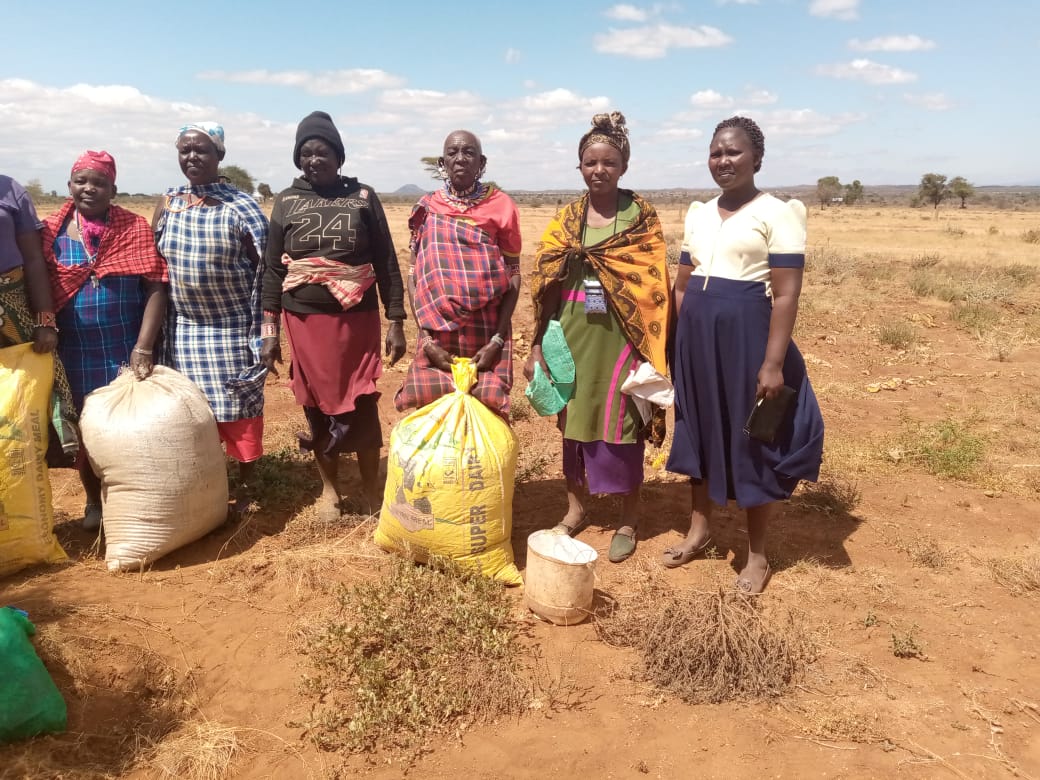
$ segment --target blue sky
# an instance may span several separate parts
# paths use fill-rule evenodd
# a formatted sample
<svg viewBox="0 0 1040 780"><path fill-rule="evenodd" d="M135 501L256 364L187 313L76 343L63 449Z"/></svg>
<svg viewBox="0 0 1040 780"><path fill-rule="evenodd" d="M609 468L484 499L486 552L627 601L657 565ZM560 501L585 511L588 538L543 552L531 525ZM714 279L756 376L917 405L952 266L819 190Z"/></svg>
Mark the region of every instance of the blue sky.
<svg viewBox="0 0 1040 780"><path fill-rule="evenodd" d="M713 186L705 166L707 144L716 122L737 112L756 118L766 135L766 158L757 182L766 188L810 183L827 174L871 184L915 184L926 171L963 176L977 185L1040 184L1040 157L1035 140L1040 124L1036 78L1040 68L1040 4L1034 0L700 0L696 2L611 4L570 0L514 2L300 2L149 3L107 2L10 3L4 10L4 57L0 69L0 171L63 192L70 164L82 150L104 148L116 155L121 191L155 192L182 182L172 143L178 126L193 120L214 120L226 125L229 164L239 164L277 191L295 175L291 157L296 123L314 108L334 115L349 155L344 171L385 192L410 182L430 187L418 158L438 154L445 134L461 126L479 134L489 161L488 175L508 190L579 188L575 148L593 113L620 109L629 121L633 153L624 184L637 189Z"/></svg>

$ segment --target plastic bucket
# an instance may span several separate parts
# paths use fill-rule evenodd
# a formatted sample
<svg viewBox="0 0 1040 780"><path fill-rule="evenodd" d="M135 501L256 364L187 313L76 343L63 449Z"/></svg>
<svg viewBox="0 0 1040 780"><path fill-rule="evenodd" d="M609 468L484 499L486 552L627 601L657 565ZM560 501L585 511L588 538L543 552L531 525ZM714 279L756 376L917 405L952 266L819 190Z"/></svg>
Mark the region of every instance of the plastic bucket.
<svg viewBox="0 0 1040 780"><path fill-rule="evenodd" d="M528 537L525 579L525 603L537 615L558 625L575 625L589 617L593 599L594 579L594 564L598 556L595 550L586 543L549 530L539 530Z"/></svg>

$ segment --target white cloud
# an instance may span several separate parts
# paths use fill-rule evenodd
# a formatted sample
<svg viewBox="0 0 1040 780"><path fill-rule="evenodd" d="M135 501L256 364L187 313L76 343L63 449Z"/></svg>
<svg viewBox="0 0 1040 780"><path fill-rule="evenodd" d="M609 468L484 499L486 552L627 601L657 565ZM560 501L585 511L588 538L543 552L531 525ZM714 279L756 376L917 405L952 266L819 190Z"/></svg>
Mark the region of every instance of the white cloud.
<svg viewBox="0 0 1040 780"><path fill-rule="evenodd" d="M725 96L713 90L709 89L696 92L690 98L690 103L697 108L710 109L723 109L732 107L734 100L732 97Z"/></svg>
<svg viewBox="0 0 1040 780"><path fill-rule="evenodd" d="M531 79L527 79L522 82L523 87L528 90L532 90L537 88L538 84L535 80Z"/></svg>
<svg viewBox="0 0 1040 780"><path fill-rule="evenodd" d="M758 0L716 0L717 4L720 5L734 4L735 5L753 5L758 4Z"/></svg>
<svg viewBox="0 0 1040 780"><path fill-rule="evenodd" d="M775 104L779 99L777 95L766 90L758 89L756 90L750 90L745 97L749 104L758 106Z"/></svg>
<svg viewBox="0 0 1040 780"><path fill-rule="evenodd" d="M378 101L381 109L397 113L418 114L427 122L443 122L459 124L476 122L488 114L488 106L479 95L466 91L444 92L435 90L407 89L384 90Z"/></svg>
<svg viewBox="0 0 1040 780"><path fill-rule="evenodd" d="M520 62L521 54L519 50L511 47L505 51L504 59L507 64L515 64Z"/></svg>
<svg viewBox="0 0 1040 780"><path fill-rule="evenodd" d="M628 4L618 4L608 9L604 14L609 18L621 21L644 22L648 17L648 12L644 9Z"/></svg>
<svg viewBox="0 0 1040 780"><path fill-rule="evenodd" d="M617 30L613 29L606 33L597 35L594 41L594 47L599 53L613 54L640 59L654 59L666 57L669 49L678 48L716 48L725 46L732 42L732 38L717 28L705 25L693 27L683 27L661 23L654 25Z"/></svg>
<svg viewBox="0 0 1040 780"><path fill-rule="evenodd" d="M904 52L925 51L934 49L937 43L914 34L908 35L896 35L875 37L867 40L851 39L848 43L849 48L856 51L869 52L881 51L886 52Z"/></svg>
<svg viewBox="0 0 1040 780"><path fill-rule="evenodd" d="M205 71L197 74L200 79L246 84L271 85L299 88L311 94L325 96L360 93L375 89L386 89L402 86L406 81L402 78L378 69L351 69L311 72L313 71L271 71L260 69L244 71L227 71L217 70Z"/></svg>
<svg viewBox="0 0 1040 780"><path fill-rule="evenodd" d="M834 18L847 21L858 19L859 0L812 0L809 7L809 13L814 16Z"/></svg>
<svg viewBox="0 0 1040 780"><path fill-rule="evenodd" d="M863 58L846 63L819 65L816 69L816 74L839 79L858 80L874 85L901 84L916 81L917 75L911 72Z"/></svg>
<svg viewBox="0 0 1040 780"><path fill-rule="evenodd" d="M945 111L953 108L954 104L949 98L942 93L912 94L908 93L904 95L905 102L925 109L929 111Z"/></svg>
<svg viewBox="0 0 1040 780"><path fill-rule="evenodd" d="M784 138L793 137L815 137L833 135L848 125L866 121L867 115L858 112L827 115L812 109L805 108L773 111L756 118L768 140L774 137Z"/></svg>

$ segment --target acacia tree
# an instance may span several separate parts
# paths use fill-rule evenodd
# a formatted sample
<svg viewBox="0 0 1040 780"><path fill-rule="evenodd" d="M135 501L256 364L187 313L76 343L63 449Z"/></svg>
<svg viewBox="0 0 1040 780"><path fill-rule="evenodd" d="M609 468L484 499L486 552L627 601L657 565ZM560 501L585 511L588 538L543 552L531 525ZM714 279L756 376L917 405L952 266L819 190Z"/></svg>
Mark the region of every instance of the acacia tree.
<svg viewBox="0 0 1040 780"><path fill-rule="evenodd" d="M842 193L842 186L837 176L828 176L818 179L816 192L821 208L823 208L834 199L840 197Z"/></svg>
<svg viewBox="0 0 1040 780"><path fill-rule="evenodd" d="M442 178L440 170L439 157L435 156L423 156L420 160L425 172L429 174L431 178L438 179Z"/></svg>
<svg viewBox="0 0 1040 780"><path fill-rule="evenodd" d="M857 179L850 184L845 186L844 191L844 205L851 205L861 200L864 194L864 190L861 182Z"/></svg>
<svg viewBox="0 0 1040 780"><path fill-rule="evenodd" d="M34 178L25 183L24 188L33 201L39 201L45 194L41 181L37 178Z"/></svg>
<svg viewBox="0 0 1040 780"><path fill-rule="evenodd" d="M957 176L950 181L948 186L951 194L961 200L961 209L966 209L966 200L975 195L975 187L962 176Z"/></svg>
<svg viewBox="0 0 1040 780"><path fill-rule="evenodd" d="M922 201L932 203L936 213L939 205L950 193L949 186L945 175L933 173L927 173L922 176L918 193Z"/></svg>
<svg viewBox="0 0 1040 780"><path fill-rule="evenodd" d="M257 192L263 201L265 201L273 197L273 193L269 184L265 183L261 183L257 185Z"/></svg>
<svg viewBox="0 0 1040 780"><path fill-rule="evenodd" d="M218 169L218 176L227 180L232 186L241 191L250 194L254 193L254 179L247 171L239 166L233 165L221 166Z"/></svg>

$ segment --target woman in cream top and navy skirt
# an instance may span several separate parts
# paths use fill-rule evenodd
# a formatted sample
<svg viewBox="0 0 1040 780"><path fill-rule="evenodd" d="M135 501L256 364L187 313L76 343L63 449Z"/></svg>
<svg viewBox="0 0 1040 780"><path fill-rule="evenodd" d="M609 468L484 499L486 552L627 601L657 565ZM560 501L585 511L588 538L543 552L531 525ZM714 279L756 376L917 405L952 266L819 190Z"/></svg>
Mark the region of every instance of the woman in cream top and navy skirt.
<svg viewBox="0 0 1040 780"><path fill-rule="evenodd" d="M678 317L672 366L676 401L676 426L667 469L692 477L691 527L686 540L664 552L664 566L683 565L712 544L708 522L712 503L724 506L729 499L748 511L748 562L734 583L739 591L761 593L772 573L765 555L765 530L778 502L789 497L800 480L817 480L822 456L824 423L800 353L791 339L801 287L806 235L806 208L799 200L784 202L755 188L754 179L764 153L764 139L756 124L745 118L735 117L718 125L710 147L709 169L724 193L707 204L693 203L686 217L684 238L674 295ZM746 435L744 424L758 400L775 398L786 385L798 394L771 444Z"/></svg>

